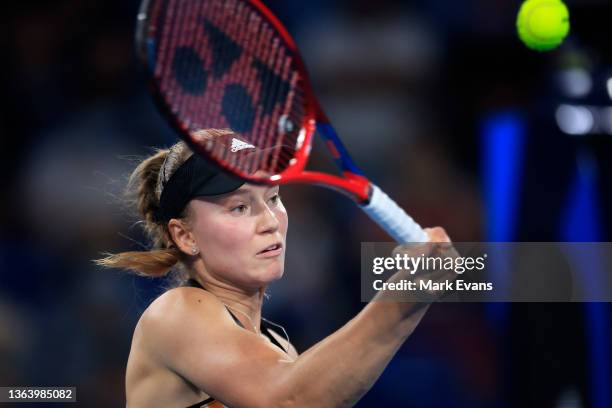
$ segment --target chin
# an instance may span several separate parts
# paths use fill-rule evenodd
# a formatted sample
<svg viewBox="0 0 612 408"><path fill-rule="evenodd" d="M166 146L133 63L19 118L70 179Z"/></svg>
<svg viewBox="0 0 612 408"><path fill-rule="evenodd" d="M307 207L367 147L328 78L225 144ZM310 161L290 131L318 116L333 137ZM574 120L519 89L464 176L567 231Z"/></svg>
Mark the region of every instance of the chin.
<svg viewBox="0 0 612 408"><path fill-rule="evenodd" d="M284 268L282 267L276 267L266 273L266 279L267 283L270 283L274 281L278 280L283 277L284 272Z"/></svg>
<svg viewBox="0 0 612 408"><path fill-rule="evenodd" d="M273 264L261 269L258 277L262 284L266 285L275 281L283 277L284 271L284 264L279 264L275 263Z"/></svg>

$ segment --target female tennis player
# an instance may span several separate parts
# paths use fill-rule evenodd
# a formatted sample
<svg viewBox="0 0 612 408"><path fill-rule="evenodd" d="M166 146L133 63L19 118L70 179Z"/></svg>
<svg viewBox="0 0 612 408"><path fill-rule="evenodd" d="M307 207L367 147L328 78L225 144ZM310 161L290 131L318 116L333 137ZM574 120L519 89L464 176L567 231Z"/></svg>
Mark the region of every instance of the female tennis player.
<svg viewBox="0 0 612 408"><path fill-rule="evenodd" d="M172 271L181 282L179 286L165 292L146 309L135 328L126 374L127 405L131 408L146 407L352 407L371 387L395 353L415 328L427 310L428 304L385 301L371 302L343 327L300 355L290 343L282 328L260 316L267 285L283 276L288 216L279 195L279 187L247 184L218 171L189 149L182 141L167 150L162 150L141 162L131 176L129 186L135 193L135 203L153 245L151 251L119 253L99 260L99 264L109 267L129 269L146 276L161 277ZM222 139L229 155L257 154L257 149L229 131L205 130L202 136ZM426 229L431 242L450 242L442 228ZM396 251L415 254L414 248L399 246Z"/></svg>

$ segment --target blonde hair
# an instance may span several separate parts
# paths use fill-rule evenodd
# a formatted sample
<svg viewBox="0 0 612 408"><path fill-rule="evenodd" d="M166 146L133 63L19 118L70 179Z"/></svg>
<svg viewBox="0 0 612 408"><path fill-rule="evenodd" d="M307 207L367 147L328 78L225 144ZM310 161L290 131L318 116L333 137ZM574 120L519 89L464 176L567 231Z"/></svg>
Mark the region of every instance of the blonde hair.
<svg viewBox="0 0 612 408"><path fill-rule="evenodd" d="M114 254L107 254L102 258L93 261L99 266L124 269L134 272L139 275L149 277L164 277L176 266L177 280L180 282L189 279L189 272L186 267L187 256L180 251L173 242L169 231L167 222L159 222L156 218L159 208L161 194L165 185L174 172L194 153L184 142L178 142L169 149L157 149L153 155L141 161L131 174L128 181L126 191L126 198L129 205L137 210L138 215L141 220L140 224L151 242L151 249L146 251L131 251ZM228 130L207 129L198 131L199 136L215 137L233 133ZM188 219L186 211L182 215L182 219Z"/></svg>

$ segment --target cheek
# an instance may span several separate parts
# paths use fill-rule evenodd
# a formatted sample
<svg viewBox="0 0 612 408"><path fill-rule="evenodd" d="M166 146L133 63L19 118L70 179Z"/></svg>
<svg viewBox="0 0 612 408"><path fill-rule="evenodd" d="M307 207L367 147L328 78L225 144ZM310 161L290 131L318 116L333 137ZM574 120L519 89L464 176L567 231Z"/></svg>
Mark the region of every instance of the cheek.
<svg viewBox="0 0 612 408"><path fill-rule="evenodd" d="M284 237L286 235L288 228L288 215L285 208L281 205L275 210L275 214L279 222L279 228Z"/></svg>
<svg viewBox="0 0 612 408"><path fill-rule="evenodd" d="M198 225L196 235L203 253L207 253L213 256L217 256L232 259L232 255L236 255L252 241L253 231L251 224L242 219L226 217L221 217L224 219L208 220Z"/></svg>

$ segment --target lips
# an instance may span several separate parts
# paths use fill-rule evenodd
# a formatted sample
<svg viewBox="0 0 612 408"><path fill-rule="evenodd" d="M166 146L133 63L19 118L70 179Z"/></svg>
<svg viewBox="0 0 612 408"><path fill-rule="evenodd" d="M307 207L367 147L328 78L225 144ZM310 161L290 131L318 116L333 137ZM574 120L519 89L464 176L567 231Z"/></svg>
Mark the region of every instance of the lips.
<svg viewBox="0 0 612 408"><path fill-rule="evenodd" d="M258 252L258 254L264 253L268 251L271 251L282 248L282 243L279 242L269 245L269 246Z"/></svg>
<svg viewBox="0 0 612 408"><path fill-rule="evenodd" d="M277 243L272 244L260 251L255 255L258 257L271 257L276 256L282 253L283 246L281 242L277 242Z"/></svg>

